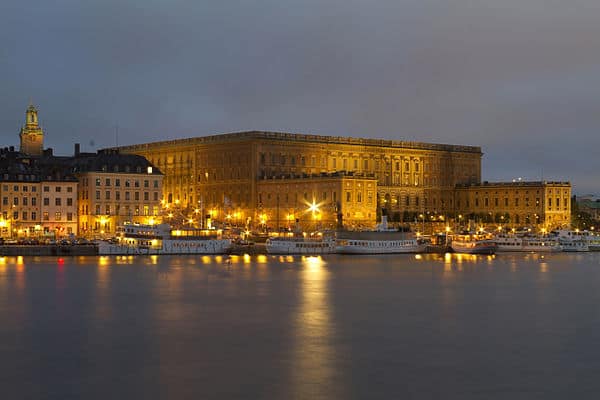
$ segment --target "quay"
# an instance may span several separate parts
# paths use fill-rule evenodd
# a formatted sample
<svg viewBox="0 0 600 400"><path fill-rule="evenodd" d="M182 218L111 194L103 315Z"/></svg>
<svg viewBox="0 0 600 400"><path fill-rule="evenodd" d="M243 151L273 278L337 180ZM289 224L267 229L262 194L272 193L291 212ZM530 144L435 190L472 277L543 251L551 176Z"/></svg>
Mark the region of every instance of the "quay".
<svg viewBox="0 0 600 400"><path fill-rule="evenodd" d="M98 246L94 244L70 245L0 245L0 255L5 256L73 256L98 255Z"/></svg>

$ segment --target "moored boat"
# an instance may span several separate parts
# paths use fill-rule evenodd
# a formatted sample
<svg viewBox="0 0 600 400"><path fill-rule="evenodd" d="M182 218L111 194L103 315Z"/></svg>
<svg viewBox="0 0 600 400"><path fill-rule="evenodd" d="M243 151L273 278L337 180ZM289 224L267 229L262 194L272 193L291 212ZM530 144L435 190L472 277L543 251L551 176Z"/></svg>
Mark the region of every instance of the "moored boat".
<svg viewBox="0 0 600 400"><path fill-rule="evenodd" d="M466 234L458 234L450 236L450 247L455 253L476 254L489 254L487 255L495 254L497 247L496 243L486 235L475 233L468 233Z"/></svg>
<svg viewBox="0 0 600 400"><path fill-rule="evenodd" d="M337 236L336 253L343 254L388 254L411 253L418 253L425 252L428 242L421 238L416 238L412 232L395 229L389 229L387 226L387 216L383 215L381 224L374 231L341 231L337 232Z"/></svg>
<svg viewBox="0 0 600 400"><path fill-rule="evenodd" d="M268 238L265 244L267 253L270 254L295 255L317 255L333 253L335 250L335 239L332 237L324 237L321 235L304 237L303 235L296 235L294 236L288 236L272 237Z"/></svg>
<svg viewBox="0 0 600 400"><path fill-rule="evenodd" d="M500 235L493 237L497 247L496 252L557 252L562 251L562 247L555 238L544 236L531 236Z"/></svg>
<svg viewBox="0 0 600 400"><path fill-rule="evenodd" d="M103 255L143 255L166 254L225 254L233 242L229 239L223 238L221 232L216 230L188 228L184 229L173 229L167 224L151 225L127 223L117 229L117 235L114 241L98 241L98 254Z"/></svg>

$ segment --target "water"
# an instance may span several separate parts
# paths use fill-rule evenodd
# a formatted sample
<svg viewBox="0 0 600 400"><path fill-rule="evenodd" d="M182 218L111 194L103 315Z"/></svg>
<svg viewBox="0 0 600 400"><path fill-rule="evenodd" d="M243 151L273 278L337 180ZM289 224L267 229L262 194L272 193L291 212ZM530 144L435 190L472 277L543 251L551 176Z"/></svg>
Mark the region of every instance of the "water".
<svg viewBox="0 0 600 400"><path fill-rule="evenodd" d="M230 265L221 257L156 257L0 258L0 386L3 399L103 399L110 398L177 399L530 399L596 398L600 390L600 253L577 254L474 256L329 256L318 258L266 256L233 257Z"/></svg>

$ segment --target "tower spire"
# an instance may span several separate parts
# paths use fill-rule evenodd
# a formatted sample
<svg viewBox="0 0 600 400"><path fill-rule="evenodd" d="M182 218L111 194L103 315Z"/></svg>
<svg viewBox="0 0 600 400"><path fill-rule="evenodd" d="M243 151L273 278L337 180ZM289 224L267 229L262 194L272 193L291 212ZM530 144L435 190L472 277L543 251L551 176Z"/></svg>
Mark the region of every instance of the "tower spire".
<svg viewBox="0 0 600 400"><path fill-rule="evenodd" d="M20 136L20 152L31 155L42 155L43 151L43 132L38 121L38 111L32 103L30 98L30 103L26 111L26 119L25 123L21 129Z"/></svg>

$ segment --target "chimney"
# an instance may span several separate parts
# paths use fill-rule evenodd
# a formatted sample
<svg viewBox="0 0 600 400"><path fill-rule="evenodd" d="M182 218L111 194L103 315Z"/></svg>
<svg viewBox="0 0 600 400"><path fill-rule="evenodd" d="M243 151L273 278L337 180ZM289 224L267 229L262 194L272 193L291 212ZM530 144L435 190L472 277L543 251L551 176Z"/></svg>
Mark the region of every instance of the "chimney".
<svg viewBox="0 0 600 400"><path fill-rule="evenodd" d="M75 143L74 146L74 156L77 157L80 155L80 145L79 143Z"/></svg>

